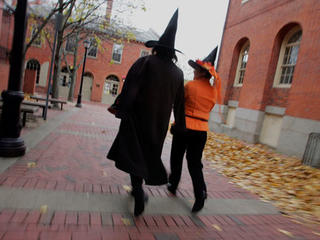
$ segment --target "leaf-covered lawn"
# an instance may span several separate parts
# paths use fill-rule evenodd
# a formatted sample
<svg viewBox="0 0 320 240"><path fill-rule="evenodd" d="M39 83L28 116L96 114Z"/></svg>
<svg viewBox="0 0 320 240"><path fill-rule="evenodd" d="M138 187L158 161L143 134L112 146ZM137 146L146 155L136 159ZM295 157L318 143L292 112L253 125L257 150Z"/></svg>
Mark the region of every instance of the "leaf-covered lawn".
<svg viewBox="0 0 320 240"><path fill-rule="evenodd" d="M260 144L253 145L247 144L239 140L231 138L225 135L209 132L208 139L204 153L204 157L208 160L212 162L212 167L216 168L221 173L231 179L231 181L256 194L265 200L270 201L275 205L283 212L304 220L309 223L316 224L320 224L320 170L307 166L301 164L301 160L283 155L277 153Z"/></svg>

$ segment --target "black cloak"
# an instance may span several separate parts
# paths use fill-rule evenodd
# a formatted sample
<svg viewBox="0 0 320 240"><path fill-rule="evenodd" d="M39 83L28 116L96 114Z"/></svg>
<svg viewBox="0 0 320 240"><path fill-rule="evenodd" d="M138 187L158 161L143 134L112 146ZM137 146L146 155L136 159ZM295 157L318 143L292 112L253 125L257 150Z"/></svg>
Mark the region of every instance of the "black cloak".
<svg viewBox="0 0 320 240"><path fill-rule="evenodd" d="M108 159L114 160L117 168L133 175L142 177L147 185L161 185L167 183L167 173L161 159L161 155L164 141L167 133L171 113L173 108L174 117L177 129L185 130L184 99L184 83L183 72L170 60L162 58L156 55L150 55L138 59L132 66L127 74L120 98L119 109L116 115L121 121L118 133L107 156Z"/></svg>

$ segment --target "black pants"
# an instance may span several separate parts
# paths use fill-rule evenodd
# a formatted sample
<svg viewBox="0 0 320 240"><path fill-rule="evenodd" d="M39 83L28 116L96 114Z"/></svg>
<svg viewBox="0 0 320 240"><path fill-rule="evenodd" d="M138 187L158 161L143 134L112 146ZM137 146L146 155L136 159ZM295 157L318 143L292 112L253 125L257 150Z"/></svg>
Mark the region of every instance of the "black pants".
<svg viewBox="0 0 320 240"><path fill-rule="evenodd" d="M130 174L132 189L133 192L142 190L142 187L143 179L144 178L140 177Z"/></svg>
<svg viewBox="0 0 320 240"><path fill-rule="evenodd" d="M202 198L204 190L206 193L206 185L204 179L202 170L203 166L201 161L202 157L203 150L205 146L207 138L207 132L203 131L187 130L186 134L174 134L173 137L171 151L170 161L171 173L169 177L169 182L173 187L177 188L181 177L182 169L183 158L186 151L186 157L188 165L188 169L192 180L195 198Z"/></svg>

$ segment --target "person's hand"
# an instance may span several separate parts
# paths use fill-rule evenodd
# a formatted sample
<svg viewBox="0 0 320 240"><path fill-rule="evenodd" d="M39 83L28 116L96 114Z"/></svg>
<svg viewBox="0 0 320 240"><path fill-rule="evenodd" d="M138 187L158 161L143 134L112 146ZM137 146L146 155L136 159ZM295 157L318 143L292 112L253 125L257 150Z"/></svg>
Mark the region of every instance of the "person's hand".
<svg viewBox="0 0 320 240"><path fill-rule="evenodd" d="M114 105L112 105L106 109L111 113L111 114L116 115L116 113L117 111L115 107L114 109Z"/></svg>

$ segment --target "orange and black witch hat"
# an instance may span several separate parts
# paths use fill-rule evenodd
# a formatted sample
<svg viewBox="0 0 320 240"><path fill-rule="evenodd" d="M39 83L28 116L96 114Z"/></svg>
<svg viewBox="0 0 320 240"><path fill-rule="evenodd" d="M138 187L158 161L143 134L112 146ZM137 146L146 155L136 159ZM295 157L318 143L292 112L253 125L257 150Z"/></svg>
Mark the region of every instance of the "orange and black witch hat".
<svg viewBox="0 0 320 240"><path fill-rule="evenodd" d="M197 61L189 60L188 63L192 68L201 70L205 70L209 72L214 79L214 83L213 88L215 92L216 100L220 105L221 103L221 80L219 76L214 67L214 65L217 53L218 47L218 45L208 56L201 61L202 60L195 60Z"/></svg>
<svg viewBox="0 0 320 240"><path fill-rule="evenodd" d="M197 61L190 60L189 59L188 64L195 69L206 70L210 73L210 71L214 65L217 53L218 47L218 45L208 56L201 61L202 60L195 60Z"/></svg>

